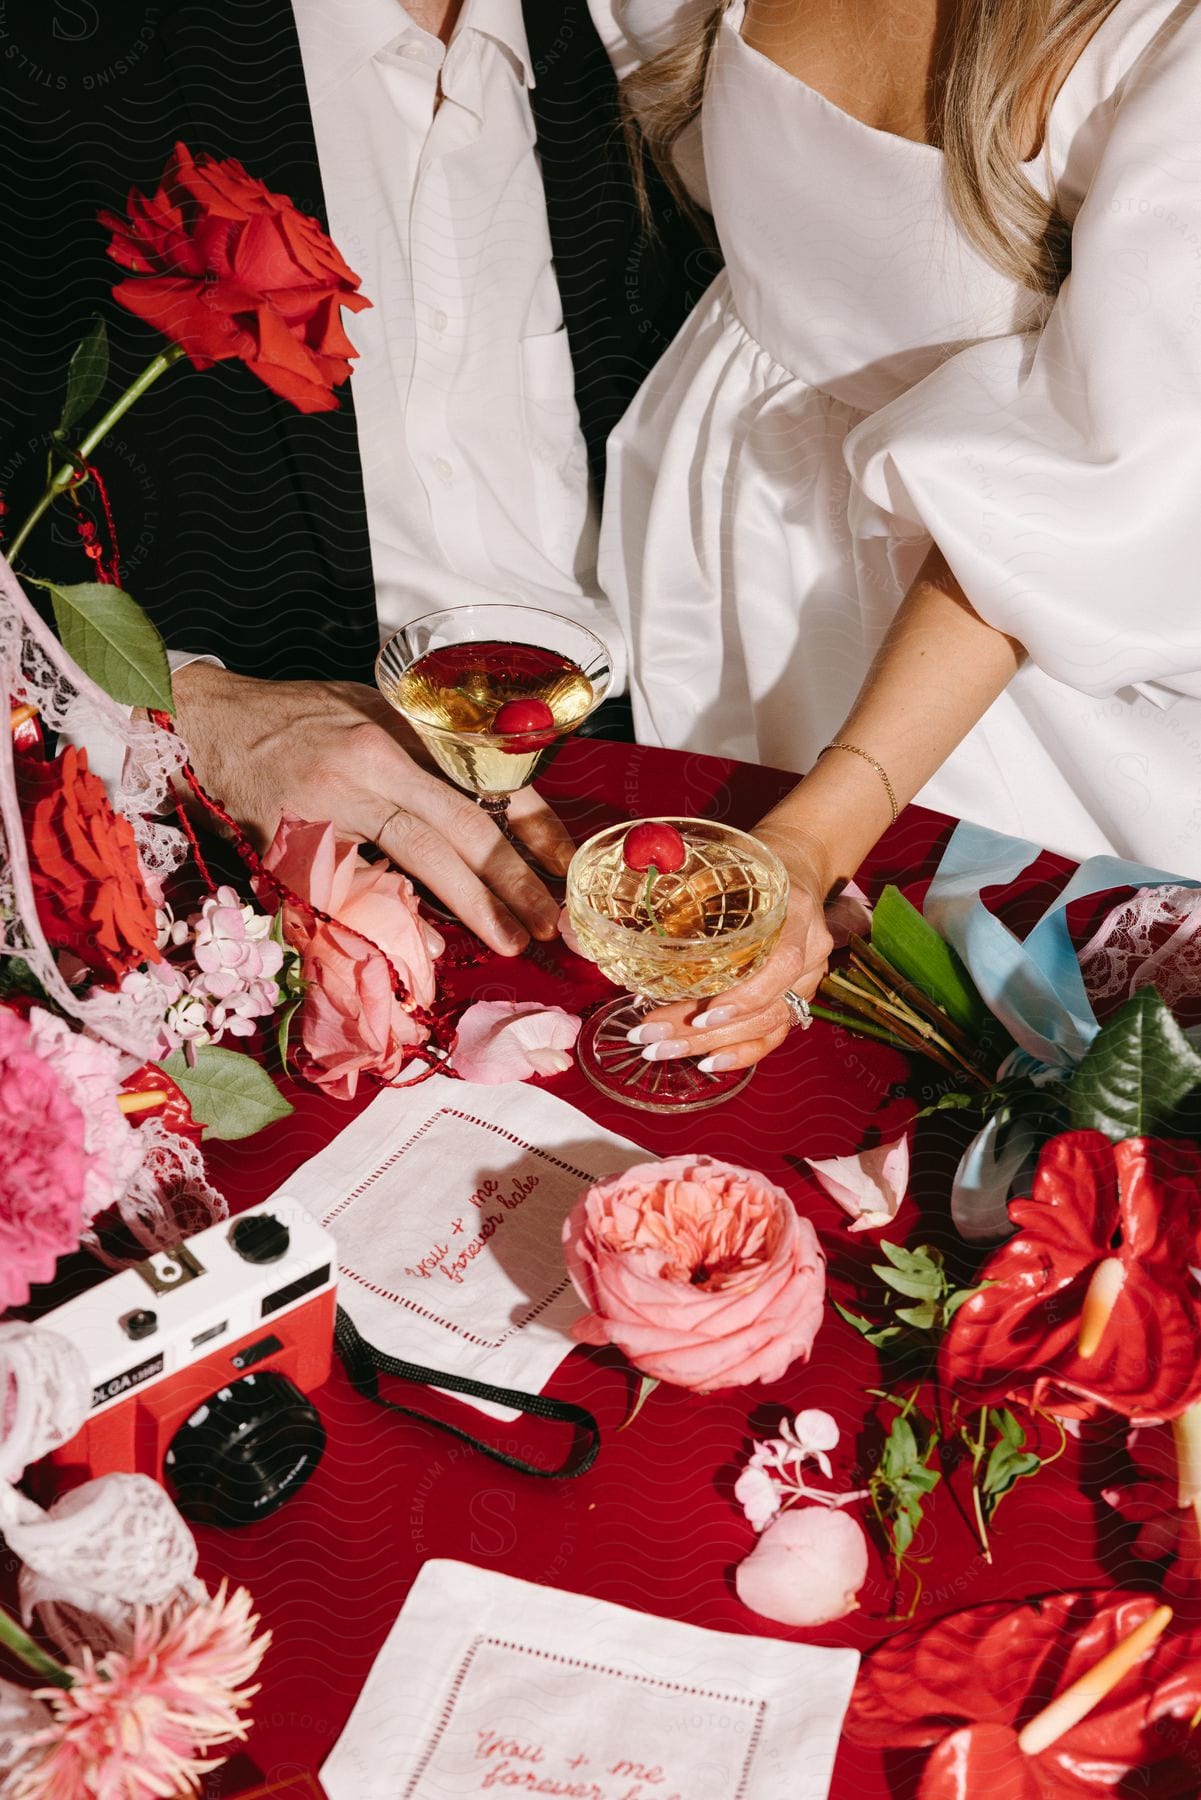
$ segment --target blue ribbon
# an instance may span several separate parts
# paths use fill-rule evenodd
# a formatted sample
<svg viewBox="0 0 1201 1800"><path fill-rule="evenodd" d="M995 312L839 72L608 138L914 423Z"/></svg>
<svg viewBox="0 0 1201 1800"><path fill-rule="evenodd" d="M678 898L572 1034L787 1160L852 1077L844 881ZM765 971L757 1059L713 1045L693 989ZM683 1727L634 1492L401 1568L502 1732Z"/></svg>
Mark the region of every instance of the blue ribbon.
<svg viewBox="0 0 1201 1800"><path fill-rule="evenodd" d="M1025 1067L1034 1075L1068 1077L1083 1058L1100 1028L1088 999L1066 920L1066 909L1076 900L1116 889L1166 885L1197 888L1201 882L1109 855L1084 861L1022 942L979 899L983 889L1011 882L1042 853L1037 845L995 833L978 825L961 823L952 835L927 894L924 915L961 956L985 1002L1030 1061ZM1039 1143L1034 1125L1017 1118L1006 1135L1004 1153L997 1154L998 1122L994 1117L981 1130L962 1158L952 1191L952 1219L968 1241L992 1240L1008 1231L1007 1199L1026 1175Z"/></svg>

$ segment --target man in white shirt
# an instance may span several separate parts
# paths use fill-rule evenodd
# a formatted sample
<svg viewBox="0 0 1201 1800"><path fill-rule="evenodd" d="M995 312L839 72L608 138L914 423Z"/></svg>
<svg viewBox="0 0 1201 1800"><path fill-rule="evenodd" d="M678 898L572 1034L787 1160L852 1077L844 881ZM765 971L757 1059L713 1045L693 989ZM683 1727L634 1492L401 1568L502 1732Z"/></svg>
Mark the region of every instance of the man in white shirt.
<svg viewBox="0 0 1201 1800"><path fill-rule="evenodd" d="M292 0L331 234L374 306L349 322L359 357L352 380L379 624L383 634L431 609L475 602L516 600L574 616L603 636L613 652L617 692L625 682L622 639L596 585L596 512L554 264L530 101L536 77L518 0ZM379 845L499 951L515 954L532 934L552 937L559 909L529 868L472 802L418 765L402 746L399 721L374 691L351 683L259 681L196 662L175 676L180 725L202 781L250 831L267 837L282 810L325 819ZM572 848L554 815L529 791L512 803L513 827L546 868L562 872ZM613 38L605 0L593 0Z"/></svg>

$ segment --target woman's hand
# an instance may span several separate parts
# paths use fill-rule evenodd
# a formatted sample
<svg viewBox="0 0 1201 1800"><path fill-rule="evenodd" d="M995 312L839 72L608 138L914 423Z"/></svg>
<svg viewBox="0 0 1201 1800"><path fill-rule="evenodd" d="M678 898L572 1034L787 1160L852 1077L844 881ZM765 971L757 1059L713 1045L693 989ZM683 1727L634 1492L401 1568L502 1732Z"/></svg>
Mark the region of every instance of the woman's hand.
<svg viewBox="0 0 1201 1800"><path fill-rule="evenodd" d="M783 997L786 989L807 1000L814 993L825 973L832 940L823 916L824 887L811 858L798 852L796 841L762 828L754 834L776 851L788 870L790 881L788 910L779 941L766 962L753 976L714 998L681 1002L658 1008L628 1034L648 1061L698 1056L706 1072L741 1068L754 1064L784 1041L795 1021Z"/></svg>

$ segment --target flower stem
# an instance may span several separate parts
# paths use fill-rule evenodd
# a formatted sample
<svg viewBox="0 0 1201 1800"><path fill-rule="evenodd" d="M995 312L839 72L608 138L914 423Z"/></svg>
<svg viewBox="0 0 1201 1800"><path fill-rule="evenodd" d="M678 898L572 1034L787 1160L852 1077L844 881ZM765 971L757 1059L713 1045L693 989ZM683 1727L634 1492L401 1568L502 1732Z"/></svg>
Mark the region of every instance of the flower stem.
<svg viewBox="0 0 1201 1800"><path fill-rule="evenodd" d="M979 1481L979 1469L983 1457L990 1409L986 1406L981 1408L979 1434L974 1443L969 1436L968 1441L972 1456L972 1492L974 1516L985 1562L991 1566L992 1558Z"/></svg>
<svg viewBox="0 0 1201 1800"><path fill-rule="evenodd" d="M74 1683L67 1669L43 1652L14 1619L0 1607L0 1644L24 1663L30 1670L56 1686L70 1688Z"/></svg>
<svg viewBox="0 0 1201 1800"><path fill-rule="evenodd" d="M86 460L114 424L118 422L142 394L164 373L186 354L181 346L173 345L154 358L102 417L80 444L78 454L81 460ZM15 535L7 552L8 560L13 563L30 533L55 500L82 480L72 462L60 466L48 483L42 495Z"/></svg>
<svg viewBox="0 0 1201 1800"><path fill-rule="evenodd" d="M810 1011L813 1016L841 1026L858 1034L868 1036L896 1048L907 1050L911 1047L883 1027L878 1027L863 1019L823 1006L815 1001L810 1000Z"/></svg>

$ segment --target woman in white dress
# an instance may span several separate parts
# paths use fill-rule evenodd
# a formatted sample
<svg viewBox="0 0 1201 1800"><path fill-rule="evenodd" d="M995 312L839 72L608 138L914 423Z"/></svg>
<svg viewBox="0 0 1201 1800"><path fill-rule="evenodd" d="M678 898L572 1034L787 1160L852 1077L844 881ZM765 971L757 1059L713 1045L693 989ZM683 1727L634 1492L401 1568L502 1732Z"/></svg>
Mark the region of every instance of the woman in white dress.
<svg viewBox="0 0 1201 1800"><path fill-rule="evenodd" d="M639 739L810 772L757 829L785 856L795 896L785 940L764 971L698 1020L666 1008L641 1029L648 1056L706 1054L726 1068L754 1061L782 1039L793 1019L782 993L812 994L829 953L821 906L910 798L1078 857L1105 850L1201 878L1201 0L732 0L716 9L693 0L625 0L630 38L674 47L635 75L632 103L661 156L699 104L708 199L727 264L639 395L611 443L600 573L628 632Z"/></svg>

